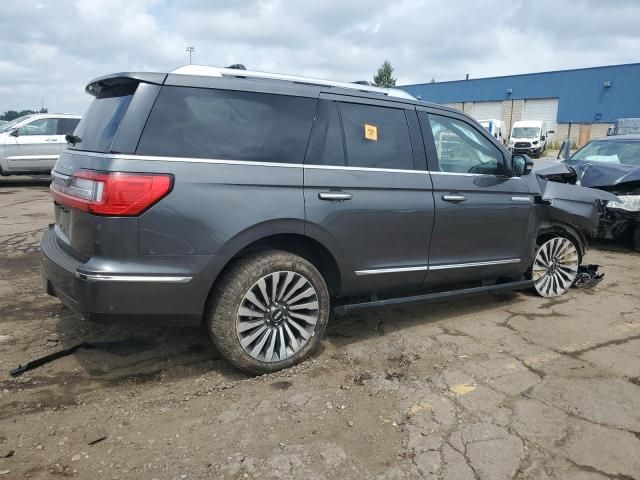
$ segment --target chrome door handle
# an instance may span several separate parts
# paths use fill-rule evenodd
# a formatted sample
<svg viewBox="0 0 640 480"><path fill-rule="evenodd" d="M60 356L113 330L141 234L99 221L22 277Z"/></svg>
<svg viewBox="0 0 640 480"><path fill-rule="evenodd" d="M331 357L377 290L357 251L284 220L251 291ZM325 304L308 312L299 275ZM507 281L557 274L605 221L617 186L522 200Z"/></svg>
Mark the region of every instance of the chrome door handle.
<svg viewBox="0 0 640 480"><path fill-rule="evenodd" d="M444 201L451 202L462 202L467 200L467 197L463 195L455 195L449 194L451 195L443 195L442 198Z"/></svg>
<svg viewBox="0 0 640 480"><path fill-rule="evenodd" d="M55 138L48 138L44 140L47 142L55 142L59 141Z"/></svg>
<svg viewBox="0 0 640 480"><path fill-rule="evenodd" d="M334 201L338 201L340 202L352 199L353 195L349 193L343 192L333 191L328 192L322 192L318 193L318 198L321 200Z"/></svg>

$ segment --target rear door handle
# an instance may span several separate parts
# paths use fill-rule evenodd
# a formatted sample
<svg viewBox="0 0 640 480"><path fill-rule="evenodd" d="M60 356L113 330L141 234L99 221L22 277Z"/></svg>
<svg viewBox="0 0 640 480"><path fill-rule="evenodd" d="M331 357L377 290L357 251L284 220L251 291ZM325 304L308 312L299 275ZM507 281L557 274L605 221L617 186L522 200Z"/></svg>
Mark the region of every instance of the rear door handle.
<svg viewBox="0 0 640 480"><path fill-rule="evenodd" d="M332 201L336 201L340 202L353 199L353 195L350 193L335 191L328 192L322 192L318 193L318 198L321 200Z"/></svg>
<svg viewBox="0 0 640 480"><path fill-rule="evenodd" d="M442 200L449 202L463 202L467 200L467 196L461 195L447 194L442 196Z"/></svg>

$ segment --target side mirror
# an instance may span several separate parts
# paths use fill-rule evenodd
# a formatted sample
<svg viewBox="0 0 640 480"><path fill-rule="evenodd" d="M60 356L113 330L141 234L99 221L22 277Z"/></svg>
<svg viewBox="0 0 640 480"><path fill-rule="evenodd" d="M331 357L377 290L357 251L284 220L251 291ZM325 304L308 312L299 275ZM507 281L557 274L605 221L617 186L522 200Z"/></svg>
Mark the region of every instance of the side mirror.
<svg viewBox="0 0 640 480"><path fill-rule="evenodd" d="M533 170L534 163L532 159L526 155L518 154L514 154L512 157L512 169L513 175L517 177L527 175Z"/></svg>
<svg viewBox="0 0 640 480"><path fill-rule="evenodd" d="M9 135L15 137L19 137L19 129L15 128L17 129L12 130Z"/></svg>
<svg viewBox="0 0 640 480"><path fill-rule="evenodd" d="M543 135L542 137L541 135L541 139L543 142L546 138L547 137Z"/></svg>
<svg viewBox="0 0 640 480"><path fill-rule="evenodd" d="M558 153L557 159L562 160L566 160L570 158L570 150L571 142L569 138L566 138L563 142L560 149Z"/></svg>
<svg viewBox="0 0 640 480"><path fill-rule="evenodd" d="M553 134L556 132L552 130L548 130L547 133L548 135Z"/></svg>

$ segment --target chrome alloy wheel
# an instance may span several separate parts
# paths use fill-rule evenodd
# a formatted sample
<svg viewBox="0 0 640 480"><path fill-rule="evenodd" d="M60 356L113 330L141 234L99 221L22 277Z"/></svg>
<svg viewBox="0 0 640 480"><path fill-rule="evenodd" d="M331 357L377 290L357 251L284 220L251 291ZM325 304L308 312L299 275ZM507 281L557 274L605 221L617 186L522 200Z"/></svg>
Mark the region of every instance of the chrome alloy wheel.
<svg viewBox="0 0 640 480"><path fill-rule="evenodd" d="M319 306L317 292L309 280L297 273L289 271L278 271L267 275L258 280L245 294L237 310L236 323L237 336L244 351L254 358L264 362L274 362L281 361L293 355L301 349L314 334L319 315Z"/></svg>
<svg viewBox="0 0 640 480"><path fill-rule="evenodd" d="M579 264L579 256L575 246L570 240L562 237L555 237L541 244L537 251L534 262L532 272L532 277L536 291L543 297L553 297L561 295L567 291L573 284L577 276Z"/></svg>

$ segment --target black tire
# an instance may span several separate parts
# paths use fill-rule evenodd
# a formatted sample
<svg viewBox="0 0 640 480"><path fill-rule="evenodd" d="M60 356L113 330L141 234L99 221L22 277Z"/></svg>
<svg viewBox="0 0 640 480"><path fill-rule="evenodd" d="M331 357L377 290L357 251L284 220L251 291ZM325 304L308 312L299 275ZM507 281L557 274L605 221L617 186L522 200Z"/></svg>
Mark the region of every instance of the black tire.
<svg viewBox="0 0 640 480"><path fill-rule="evenodd" d="M248 373L256 375L277 371L297 364L314 352L319 346L328 322L330 311L330 300L326 284L322 276L313 264L301 257L285 251L269 250L247 255L239 259L223 274L211 295L206 314L206 327L214 344L222 355L235 367ZM238 313L245 296L259 281L276 272L291 272L307 280L315 290L318 305L317 312L317 321L312 335L301 348L283 360L269 361L262 361L250 355L241 344L237 329Z"/></svg>
<svg viewBox="0 0 640 480"><path fill-rule="evenodd" d="M640 252L640 226L637 226L634 231L633 234L633 247L634 251L639 252Z"/></svg>

